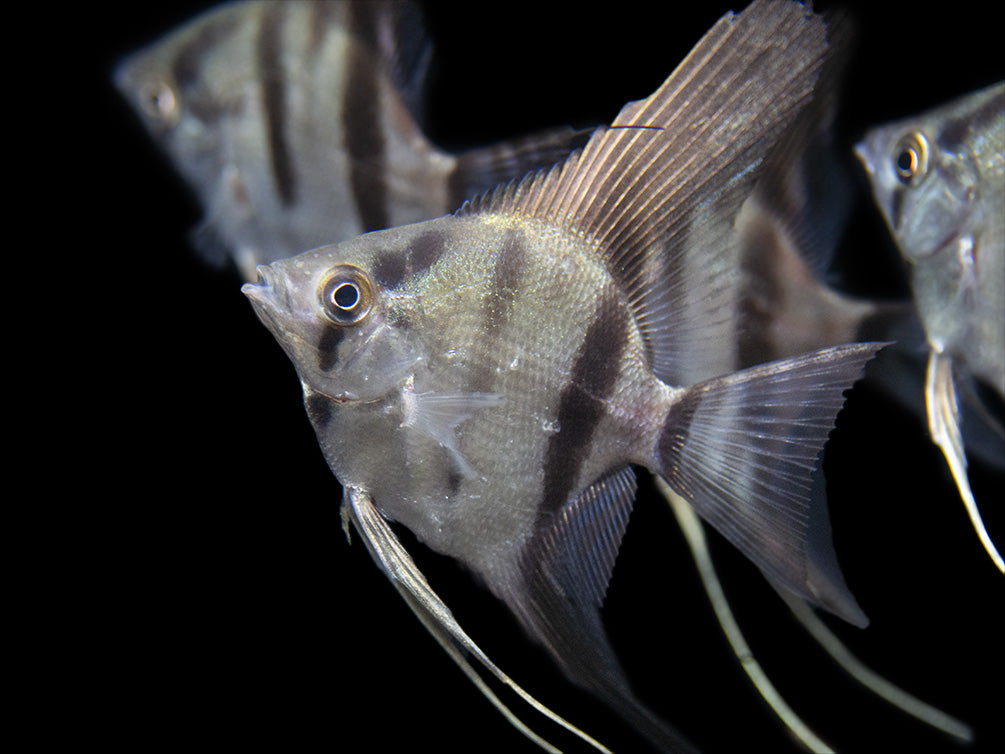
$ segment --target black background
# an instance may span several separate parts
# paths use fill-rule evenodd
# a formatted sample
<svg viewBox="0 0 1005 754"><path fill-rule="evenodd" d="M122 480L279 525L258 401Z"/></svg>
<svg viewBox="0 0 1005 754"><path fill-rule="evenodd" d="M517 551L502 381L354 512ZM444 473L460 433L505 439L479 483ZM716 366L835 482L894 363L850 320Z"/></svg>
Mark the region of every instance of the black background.
<svg viewBox="0 0 1005 754"><path fill-rule="evenodd" d="M396 751L425 745L444 751L524 751L533 748L483 700L430 639L356 541L348 547L338 525L339 487L325 465L303 411L294 369L252 313L235 272L203 267L186 242L200 211L109 83L113 62L204 8L201 2L120 12L86 11L72 48L74 89L85 94L92 137L83 144L87 169L74 194L89 245L86 259L72 246L87 326L79 329L79 373L94 379L79 420L96 429L78 452L92 461L76 485L92 502L49 512L69 541L53 597L61 662L54 698L76 703L70 730L77 737L143 750L159 745ZM973 724L979 739L972 751L1003 750L1002 580L976 540L938 451L927 441L921 418L867 387L853 392L826 457L836 546L849 584L873 623L864 631L827 619L860 659L906 689ZM565 123L583 126L611 120L625 102L649 95L730 4L621 3L428 3L427 21L438 51L430 82L428 134L444 148L458 149ZM717 628L677 526L666 507L644 489L624 543L605 610L610 633L642 697L707 751L799 750L754 691ZM868 125L913 113L1001 78L1000 28L989 3L958 3L935 13L908 2L850 4L859 19L859 44L847 82L843 134L850 144ZM824 739L842 751L956 751L950 740L878 701L837 670L797 625L755 570L713 534L712 548L737 615L755 653L786 698ZM542 652L523 642L513 621L451 563L416 548L422 566L466 629L506 671L542 700L619 752L644 750L617 718L563 682ZM906 291L896 254L878 217L863 198L843 246L844 286L854 291L895 298ZM1005 546L1002 474L976 465L971 480L992 536ZM514 701L515 710L572 752L582 749Z"/></svg>

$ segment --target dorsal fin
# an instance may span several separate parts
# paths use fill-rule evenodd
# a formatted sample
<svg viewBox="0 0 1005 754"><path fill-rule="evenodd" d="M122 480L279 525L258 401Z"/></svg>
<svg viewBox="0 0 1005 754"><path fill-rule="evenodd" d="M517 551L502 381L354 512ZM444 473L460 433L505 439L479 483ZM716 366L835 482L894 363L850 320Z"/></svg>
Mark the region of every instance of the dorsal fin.
<svg viewBox="0 0 1005 754"><path fill-rule="evenodd" d="M729 13L717 22L652 97L626 105L608 128L598 129L584 149L548 172L535 174L465 205L459 214L507 212L544 220L591 239L625 293L647 345L651 365L660 378L677 385L694 380L680 370L697 359L722 359L721 338L734 336L733 310L739 280L726 243L715 259L690 259L690 235L696 231L725 239L767 151L811 97L827 48L825 22L800 4L757 0L740 15ZM705 377L713 366L700 370Z"/></svg>
<svg viewBox="0 0 1005 754"><path fill-rule="evenodd" d="M374 57L373 62L384 70L417 123L421 123L425 81L433 51L433 45L426 29L421 8L411 0L368 0L348 3L349 27L354 37L369 49Z"/></svg>

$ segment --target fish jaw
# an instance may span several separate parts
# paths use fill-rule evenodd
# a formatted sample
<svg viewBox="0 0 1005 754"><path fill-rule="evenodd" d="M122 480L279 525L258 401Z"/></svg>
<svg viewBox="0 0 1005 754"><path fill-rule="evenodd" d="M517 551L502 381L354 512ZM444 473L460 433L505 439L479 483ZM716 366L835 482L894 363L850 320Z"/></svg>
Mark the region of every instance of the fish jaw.
<svg viewBox="0 0 1005 754"><path fill-rule="evenodd" d="M337 403L398 400L422 359L420 344L396 322L398 298L391 296L372 281L374 301L371 311L358 324L335 323L326 315L322 301L325 283L332 271L346 267L346 245L333 245L309 251L297 256L256 267L258 282L242 285L242 291L250 300L258 317L276 339L295 366L306 390Z"/></svg>
<svg viewBox="0 0 1005 754"><path fill-rule="evenodd" d="M313 347L298 329L291 325L297 319L292 308L289 287L280 283L276 271L269 265L258 265L256 269L258 282L242 284L241 292L248 297L258 318L272 334L299 371L301 362L300 353ZM307 380L301 373L301 380L310 387L312 392L337 404L342 404L359 400L359 395L347 390L333 390L322 387L319 380Z"/></svg>

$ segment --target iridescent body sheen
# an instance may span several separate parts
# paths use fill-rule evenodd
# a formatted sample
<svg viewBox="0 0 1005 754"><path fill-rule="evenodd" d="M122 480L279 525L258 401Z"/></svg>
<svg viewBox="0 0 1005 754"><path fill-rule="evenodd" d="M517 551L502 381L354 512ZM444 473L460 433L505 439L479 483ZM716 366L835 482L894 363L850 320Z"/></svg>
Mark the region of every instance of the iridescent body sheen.
<svg viewBox="0 0 1005 754"><path fill-rule="evenodd" d="M826 511L815 510L811 493L818 456L848 389L878 345L844 345L733 372L743 326L742 273L735 260L735 220L772 145L810 98L827 49L825 23L798 4L757 0L742 14L723 17L651 98L630 104L563 164L500 188L450 215L316 249L259 269L259 281L243 289L298 370L309 415L329 465L345 489L344 517L361 532L372 554L443 647L471 647L385 524L397 520L431 548L458 559L507 605L530 636L544 646L571 679L599 696L663 749L688 750L689 742L635 699L606 636L599 612L636 492L634 465L655 471L780 586L859 622L862 615L828 566L830 544L810 541Z"/></svg>
<svg viewBox="0 0 1005 754"><path fill-rule="evenodd" d="M985 531L966 477L966 459L960 435L955 379L960 375L978 377L1005 399L1005 81L925 113L873 129L856 148L871 180L876 201L908 265L912 289L930 348L926 398L932 439L943 449L982 542L999 569L1005 572L1002 559Z"/></svg>

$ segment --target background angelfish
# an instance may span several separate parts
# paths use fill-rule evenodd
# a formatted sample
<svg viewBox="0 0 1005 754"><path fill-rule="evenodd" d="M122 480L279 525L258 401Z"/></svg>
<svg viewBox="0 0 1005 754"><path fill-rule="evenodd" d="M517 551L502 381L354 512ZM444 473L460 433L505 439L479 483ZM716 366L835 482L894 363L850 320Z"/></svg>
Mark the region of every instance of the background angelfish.
<svg viewBox="0 0 1005 754"><path fill-rule="evenodd" d="M626 105L610 127L596 131L586 146L563 163L468 203L454 215L358 237L259 268L259 282L242 288L298 370L307 409L327 462L346 490L344 514L368 541L371 552L399 585L408 569L394 539L375 541L373 524L396 520L434 550L460 560L503 602L572 680L601 697L662 749L689 750L688 741L637 701L607 639L599 613L637 489L632 463L661 475L776 584L855 620L815 560L822 556L809 541L812 473L847 390L879 347L875 343L840 346L689 384L689 373L714 371L737 334L736 290L741 276L727 242L734 232L733 222L770 147L810 98L827 49L825 23L798 4L765 0L721 19L650 99Z"/></svg>
<svg viewBox="0 0 1005 754"><path fill-rule="evenodd" d="M211 8L161 40L121 61L114 74L115 83L143 120L150 133L197 194L205 215L194 239L197 247L209 260L220 262L229 254L245 278L254 280L254 266L376 229L427 219L455 209L462 201L535 168L552 165L585 138L568 127L456 155L439 150L424 136L419 124L423 83L432 51L418 6L404 0L290 2L238 2Z"/></svg>
<svg viewBox="0 0 1005 754"><path fill-rule="evenodd" d="M943 451L978 535L999 570L1005 571L1005 566L981 519L967 476L967 462L959 424L957 393L960 376L976 377L1005 399L1005 82L1001 82L925 113L872 129L855 149L872 182L875 200L908 265L911 287L930 347L925 394L931 438Z"/></svg>

